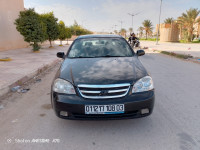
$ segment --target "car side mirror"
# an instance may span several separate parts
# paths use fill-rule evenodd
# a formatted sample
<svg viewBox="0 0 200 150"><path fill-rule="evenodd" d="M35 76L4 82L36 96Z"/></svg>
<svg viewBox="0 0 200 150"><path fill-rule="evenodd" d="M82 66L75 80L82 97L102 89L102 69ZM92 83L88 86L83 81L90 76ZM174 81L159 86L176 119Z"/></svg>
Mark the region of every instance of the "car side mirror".
<svg viewBox="0 0 200 150"><path fill-rule="evenodd" d="M65 52L58 52L57 55L58 58L60 58L64 59L65 54L63 53Z"/></svg>
<svg viewBox="0 0 200 150"><path fill-rule="evenodd" d="M145 51L143 50L138 50L137 53L138 56L142 56L145 55Z"/></svg>

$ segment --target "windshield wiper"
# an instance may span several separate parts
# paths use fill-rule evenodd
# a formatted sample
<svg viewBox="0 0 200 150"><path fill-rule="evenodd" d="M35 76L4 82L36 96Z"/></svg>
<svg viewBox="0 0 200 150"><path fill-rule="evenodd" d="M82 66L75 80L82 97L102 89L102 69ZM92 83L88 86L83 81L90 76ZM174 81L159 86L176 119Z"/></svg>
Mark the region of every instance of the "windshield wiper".
<svg viewBox="0 0 200 150"><path fill-rule="evenodd" d="M129 56L117 56L109 55L106 55L102 56L92 56L88 57L84 56L70 57L71 58L93 58L106 57L131 57Z"/></svg>
<svg viewBox="0 0 200 150"><path fill-rule="evenodd" d="M116 56L110 55L106 55L104 56L97 56L100 57L127 57L125 56Z"/></svg>
<svg viewBox="0 0 200 150"><path fill-rule="evenodd" d="M96 58L94 56L88 57L83 56L79 56L77 57L69 57L72 58Z"/></svg>

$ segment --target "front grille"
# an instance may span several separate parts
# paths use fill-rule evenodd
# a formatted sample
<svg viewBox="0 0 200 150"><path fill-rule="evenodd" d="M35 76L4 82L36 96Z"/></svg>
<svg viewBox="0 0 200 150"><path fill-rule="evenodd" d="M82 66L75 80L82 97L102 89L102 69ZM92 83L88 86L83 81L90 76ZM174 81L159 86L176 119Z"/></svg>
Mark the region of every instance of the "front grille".
<svg viewBox="0 0 200 150"><path fill-rule="evenodd" d="M123 84L117 84L101 85L90 85L82 84L78 85L78 90L82 97L92 99L104 99L115 98L119 98L124 96L128 93L130 86L130 84L129 83L125 83Z"/></svg>

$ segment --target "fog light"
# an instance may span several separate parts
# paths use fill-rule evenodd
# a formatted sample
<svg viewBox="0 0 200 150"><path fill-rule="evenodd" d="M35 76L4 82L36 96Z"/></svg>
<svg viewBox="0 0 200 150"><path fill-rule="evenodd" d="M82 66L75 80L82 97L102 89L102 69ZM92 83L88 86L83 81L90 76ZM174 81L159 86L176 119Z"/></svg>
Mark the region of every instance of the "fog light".
<svg viewBox="0 0 200 150"><path fill-rule="evenodd" d="M60 113L61 116L66 116L67 117L68 116L68 112L62 111Z"/></svg>
<svg viewBox="0 0 200 150"><path fill-rule="evenodd" d="M141 109L141 114L148 114L149 113L149 109L147 108L145 109Z"/></svg>

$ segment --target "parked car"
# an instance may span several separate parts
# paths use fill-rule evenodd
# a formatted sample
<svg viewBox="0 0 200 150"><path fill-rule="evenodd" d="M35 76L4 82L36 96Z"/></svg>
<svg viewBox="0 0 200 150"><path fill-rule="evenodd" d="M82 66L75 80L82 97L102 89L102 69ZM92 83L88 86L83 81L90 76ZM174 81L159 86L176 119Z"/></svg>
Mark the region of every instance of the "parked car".
<svg viewBox="0 0 200 150"><path fill-rule="evenodd" d="M148 116L152 113L154 105L154 88L152 79L138 58L138 56L141 56L145 54L144 50L139 50L135 53L129 44L123 37L116 35L86 35L84 36L79 36L71 45L67 53L61 52L57 53L58 58L63 58L63 61L57 73L51 87L51 103L56 115L61 118L66 119L128 119Z"/></svg>

